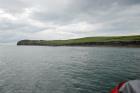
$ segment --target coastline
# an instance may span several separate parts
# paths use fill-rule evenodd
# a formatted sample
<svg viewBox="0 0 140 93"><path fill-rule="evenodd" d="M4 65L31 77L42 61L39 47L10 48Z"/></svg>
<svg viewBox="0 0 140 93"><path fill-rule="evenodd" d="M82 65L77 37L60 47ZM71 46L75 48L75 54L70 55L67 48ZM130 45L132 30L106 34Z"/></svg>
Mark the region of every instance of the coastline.
<svg viewBox="0 0 140 93"><path fill-rule="evenodd" d="M30 46L28 45L37 46L86 46L90 47L97 46L105 46L109 47L107 46L116 47L140 47L140 35L136 35L138 36L126 36L110 37L93 37L79 38L75 39L61 40L48 40L50 41L46 40L22 40L17 42L17 45L21 45Z"/></svg>
<svg viewBox="0 0 140 93"><path fill-rule="evenodd" d="M21 46L31 46L38 47L36 46L47 47L110 47L114 48L112 47L117 48L140 48L140 46L120 46L106 45L77 45L73 46L69 45L57 46L51 46L47 45L49 46L43 45L16 45L20 47Z"/></svg>

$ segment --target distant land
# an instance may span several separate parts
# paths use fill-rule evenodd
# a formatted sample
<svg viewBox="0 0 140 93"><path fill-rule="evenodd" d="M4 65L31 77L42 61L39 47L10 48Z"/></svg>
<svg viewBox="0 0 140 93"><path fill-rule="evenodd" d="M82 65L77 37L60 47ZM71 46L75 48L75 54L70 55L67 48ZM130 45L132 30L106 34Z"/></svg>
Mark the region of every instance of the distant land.
<svg viewBox="0 0 140 93"><path fill-rule="evenodd" d="M22 40L17 42L17 45L31 45L46 46L129 46L140 47L140 35L136 35L134 36L109 36L95 37L91 37L79 38L75 39L61 40Z"/></svg>

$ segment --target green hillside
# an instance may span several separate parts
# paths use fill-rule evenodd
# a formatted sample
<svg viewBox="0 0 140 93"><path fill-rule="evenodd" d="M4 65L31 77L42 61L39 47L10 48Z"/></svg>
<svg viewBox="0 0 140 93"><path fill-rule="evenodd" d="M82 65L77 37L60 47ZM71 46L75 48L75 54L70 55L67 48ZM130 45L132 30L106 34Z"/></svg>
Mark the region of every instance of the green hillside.
<svg viewBox="0 0 140 93"><path fill-rule="evenodd" d="M44 40L22 40L17 43L17 45L44 45L53 46L57 46L72 45L118 45L116 44L121 45L140 45L140 35L135 35L137 36L120 36L104 37L88 37L75 39L63 40L48 40L50 41Z"/></svg>

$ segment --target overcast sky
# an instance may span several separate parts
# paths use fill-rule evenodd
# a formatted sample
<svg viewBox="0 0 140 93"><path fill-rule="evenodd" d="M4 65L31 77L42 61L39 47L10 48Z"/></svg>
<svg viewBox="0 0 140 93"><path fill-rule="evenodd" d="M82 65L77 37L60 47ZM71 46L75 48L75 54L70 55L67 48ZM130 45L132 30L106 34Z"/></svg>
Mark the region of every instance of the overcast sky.
<svg viewBox="0 0 140 93"><path fill-rule="evenodd" d="M60 39L66 39L83 37L94 36L109 36L114 35L112 36L119 35L135 35L140 34L140 0L0 0L0 43L14 43L20 40L25 39L43 39L47 40Z"/></svg>

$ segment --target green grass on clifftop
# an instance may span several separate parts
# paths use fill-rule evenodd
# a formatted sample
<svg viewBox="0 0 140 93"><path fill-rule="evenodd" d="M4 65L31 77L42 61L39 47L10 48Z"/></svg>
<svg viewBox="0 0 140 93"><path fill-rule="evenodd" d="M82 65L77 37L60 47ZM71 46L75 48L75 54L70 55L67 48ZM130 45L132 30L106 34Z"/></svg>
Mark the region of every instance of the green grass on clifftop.
<svg viewBox="0 0 140 93"><path fill-rule="evenodd" d="M98 45L99 44L108 44L110 41L110 44L114 42L119 44L120 41L120 43L131 42L137 42L137 45L139 41L140 43L140 35L135 35L137 36L119 36L103 37L88 37L75 39L63 40L47 40L49 41L45 40L22 40L17 43L17 45L45 45L56 46L71 45L82 45L87 44L91 45L94 44L92 45L96 44Z"/></svg>

